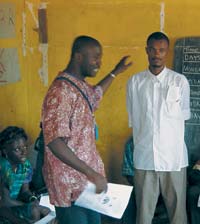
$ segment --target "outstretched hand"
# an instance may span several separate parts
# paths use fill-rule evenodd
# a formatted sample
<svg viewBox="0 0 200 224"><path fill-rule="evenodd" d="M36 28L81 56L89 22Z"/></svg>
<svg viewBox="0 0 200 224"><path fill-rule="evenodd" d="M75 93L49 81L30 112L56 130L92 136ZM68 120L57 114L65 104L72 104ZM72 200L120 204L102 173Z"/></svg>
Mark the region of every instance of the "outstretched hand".
<svg viewBox="0 0 200 224"><path fill-rule="evenodd" d="M128 58L131 56L124 56L116 65L114 69L113 69L111 73L116 74L114 75L118 75L118 74L123 72L133 64L133 62L126 63Z"/></svg>

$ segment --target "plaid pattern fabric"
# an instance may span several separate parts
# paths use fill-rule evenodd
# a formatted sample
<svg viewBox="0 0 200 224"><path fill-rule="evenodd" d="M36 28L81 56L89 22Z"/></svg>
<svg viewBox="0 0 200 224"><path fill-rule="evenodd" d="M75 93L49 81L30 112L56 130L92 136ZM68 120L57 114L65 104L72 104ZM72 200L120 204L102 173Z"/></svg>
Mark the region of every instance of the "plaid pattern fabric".
<svg viewBox="0 0 200 224"><path fill-rule="evenodd" d="M134 146L133 141L133 137L130 137L127 142L126 141L125 148L123 158L122 171L122 175L125 176L134 176L134 171L133 156L133 152Z"/></svg>
<svg viewBox="0 0 200 224"><path fill-rule="evenodd" d="M30 163L29 160L26 160L23 164L19 164L15 172L12 169L11 165L8 160L7 160L4 158L0 158L0 162L1 174L2 179L6 187L7 186L9 189L10 197L14 199L16 199L17 198L21 188L24 183L28 183L31 181L32 177L32 168Z"/></svg>

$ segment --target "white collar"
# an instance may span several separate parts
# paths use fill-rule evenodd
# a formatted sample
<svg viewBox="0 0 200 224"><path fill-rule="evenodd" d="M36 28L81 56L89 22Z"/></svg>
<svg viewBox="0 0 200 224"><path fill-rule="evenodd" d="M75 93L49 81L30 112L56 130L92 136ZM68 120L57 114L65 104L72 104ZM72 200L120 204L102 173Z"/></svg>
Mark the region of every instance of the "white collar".
<svg viewBox="0 0 200 224"><path fill-rule="evenodd" d="M163 81L165 76L166 76L167 72L167 68L165 66L162 71L157 75L154 75L148 68L148 71L149 75L154 82L158 82L157 81L161 83Z"/></svg>

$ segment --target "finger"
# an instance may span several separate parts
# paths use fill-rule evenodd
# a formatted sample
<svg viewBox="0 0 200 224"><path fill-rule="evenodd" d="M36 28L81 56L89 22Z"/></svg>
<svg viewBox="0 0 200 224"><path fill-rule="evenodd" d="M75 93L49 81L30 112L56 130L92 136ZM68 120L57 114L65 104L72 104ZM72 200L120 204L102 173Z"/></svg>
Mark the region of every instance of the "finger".
<svg viewBox="0 0 200 224"><path fill-rule="evenodd" d="M130 62L125 66L129 67L134 63L132 62Z"/></svg>
<svg viewBox="0 0 200 224"><path fill-rule="evenodd" d="M126 61L129 57L130 59L130 55L126 55L128 56L125 56L121 59L124 61Z"/></svg>
<svg viewBox="0 0 200 224"><path fill-rule="evenodd" d="M125 66L128 59L130 56L125 56L122 60L121 62L122 62ZM132 61L128 63L127 66L131 66L132 65Z"/></svg>

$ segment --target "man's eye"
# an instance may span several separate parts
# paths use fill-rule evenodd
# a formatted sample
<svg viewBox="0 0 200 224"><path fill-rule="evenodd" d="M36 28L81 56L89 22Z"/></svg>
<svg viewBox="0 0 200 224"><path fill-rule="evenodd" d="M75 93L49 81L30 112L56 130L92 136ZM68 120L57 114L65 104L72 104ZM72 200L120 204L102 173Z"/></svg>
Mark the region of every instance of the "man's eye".
<svg viewBox="0 0 200 224"><path fill-rule="evenodd" d="M21 150L19 148L15 148L14 150L15 152L19 152Z"/></svg>
<svg viewBox="0 0 200 224"><path fill-rule="evenodd" d="M154 53L152 52L156 51L152 48L150 48L148 49L150 53Z"/></svg>

